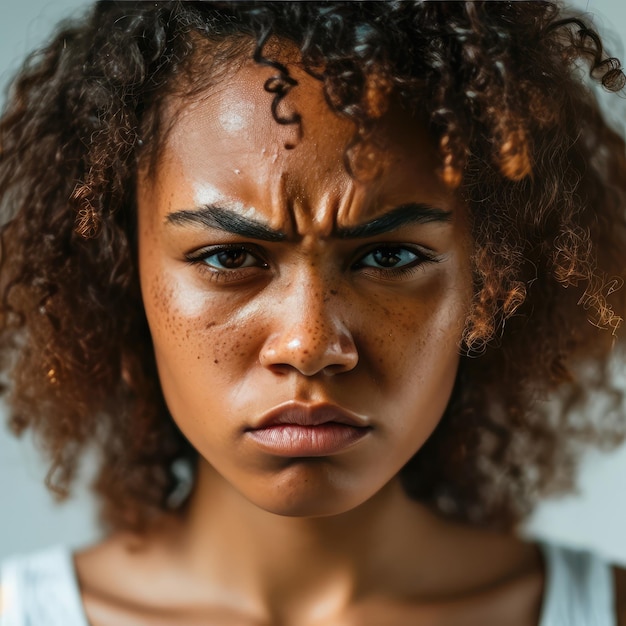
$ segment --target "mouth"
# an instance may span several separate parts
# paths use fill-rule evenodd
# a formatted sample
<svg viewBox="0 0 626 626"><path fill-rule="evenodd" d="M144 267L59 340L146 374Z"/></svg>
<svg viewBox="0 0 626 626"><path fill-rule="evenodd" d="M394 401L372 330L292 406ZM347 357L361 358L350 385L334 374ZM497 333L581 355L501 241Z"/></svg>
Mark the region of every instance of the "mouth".
<svg viewBox="0 0 626 626"><path fill-rule="evenodd" d="M262 449L270 454L287 457L316 457L337 454L354 445L368 434L372 429L365 418L352 413L334 405L328 404L309 405L295 402L288 402L273 409L263 415L254 426L246 429L246 435Z"/></svg>

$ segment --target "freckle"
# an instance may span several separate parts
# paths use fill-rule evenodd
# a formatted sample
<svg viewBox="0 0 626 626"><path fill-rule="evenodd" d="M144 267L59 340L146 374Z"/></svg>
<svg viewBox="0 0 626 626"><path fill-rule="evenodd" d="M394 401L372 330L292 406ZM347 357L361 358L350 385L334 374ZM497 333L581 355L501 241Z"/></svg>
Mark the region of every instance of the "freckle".
<svg viewBox="0 0 626 626"><path fill-rule="evenodd" d="M219 363L219 360L218 359L214 359L214 363L217 364Z"/></svg>
<svg viewBox="0 0 626 626"><path fill-rule="evenodd" d="M284 147L287 150L291 150L295 148L295 145L291 143L286 143L285 142Z"/></svg>
<svg viewBox="0 0 626 626"><path fill-rule="evenodd" d="M332 295L337 295L338 291L336 290L332 290L331 288L330 293Z"/></svg>

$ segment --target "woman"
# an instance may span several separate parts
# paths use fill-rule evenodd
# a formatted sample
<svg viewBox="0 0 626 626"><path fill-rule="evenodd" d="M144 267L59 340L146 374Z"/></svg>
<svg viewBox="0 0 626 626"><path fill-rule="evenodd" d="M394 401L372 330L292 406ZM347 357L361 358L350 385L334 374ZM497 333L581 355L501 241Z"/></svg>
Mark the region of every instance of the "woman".
<svg viewBox="0 0 626 626"><path fill-rule="evenodd" d="M602 397L618 415L621 401L605 373L624 309L626 170L623 139L606 125L579 69L583 67L612 91L624 86L618 62L605 56L596 32L550 3L187 3L102 2L81 22L68 26L21 71L3 119L0 187L6 224L2 232L3 351L14 430L34 429L51 459L50 486L63 495L71 484L82 451L95 447L102 463L95 485L109 539L74 556L57 550L4 566L3 607L7 622L104 626L111 624L498 624L551 626L626 623L626 576L591 555L522 542L511 533L543 494L570 487L574 462L583 444L618 442L622 422L584 414L587 403ZM191 471L191 490L181 478L181 467Z"/></svg>

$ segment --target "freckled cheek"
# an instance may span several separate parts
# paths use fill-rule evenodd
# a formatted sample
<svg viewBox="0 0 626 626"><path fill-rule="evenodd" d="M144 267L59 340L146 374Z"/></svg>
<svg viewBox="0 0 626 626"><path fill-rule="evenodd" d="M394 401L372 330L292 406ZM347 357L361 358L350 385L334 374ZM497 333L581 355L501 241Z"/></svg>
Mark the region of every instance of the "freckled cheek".
<svg viewBox="0 0 626 626"><path fill-rule="evenodd" d="M170 375L183 378L201 373L204 378L215 377L226 379L238 376L254 356L257 347L258 329L249 328L250 322L240 316L235 316L227 298L209 295L196 286L160 273L149 279L149 288L144 290L145 306L159 368L162 372L167 369Z"/></svg>
<svg viewBox="0 0 626 626"><path fill-rule="evenodd" d="M378 379L402 390L408 384L413 385L420 382L440 380L442 387L447 387L449 380L455 377L462 333L469 306L469 295L465 288L458 289L445 284L440 284L419 293L418 297L390 299L385 303L378 303L376 314L368 319L368 327L363 334L365 340L362 350L367 352L366 356L375 366Z"/></svg>

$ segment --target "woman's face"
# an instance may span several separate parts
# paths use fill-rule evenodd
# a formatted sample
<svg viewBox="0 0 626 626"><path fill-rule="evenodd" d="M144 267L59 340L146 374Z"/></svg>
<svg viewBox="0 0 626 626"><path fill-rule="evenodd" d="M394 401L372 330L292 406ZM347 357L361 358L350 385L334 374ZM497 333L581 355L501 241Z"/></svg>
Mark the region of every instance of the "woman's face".
<svg viewBox="0 0 626 626"><path fill-rule="evenodd" d="M267 511L295 516L339 514L364 502L390 481L423 444L444 413L457 371L460 341L471 293L467 228L463 210L435 175L437 160L425 131L397 106L386 115L380 127L384 143L375 156L380 175L359 180L345 172L342 155L355 127L328 110L319 83L296 67L289 68L299 83L279 105L279 115L300 114L301 124L278 125L270 111L273 96L262 87L273 70L251 62L192 103L171 103L180 108L154 175L141 175L138 190L140 280L163 391L173 418L207 463L247 499Z"/></svg>

